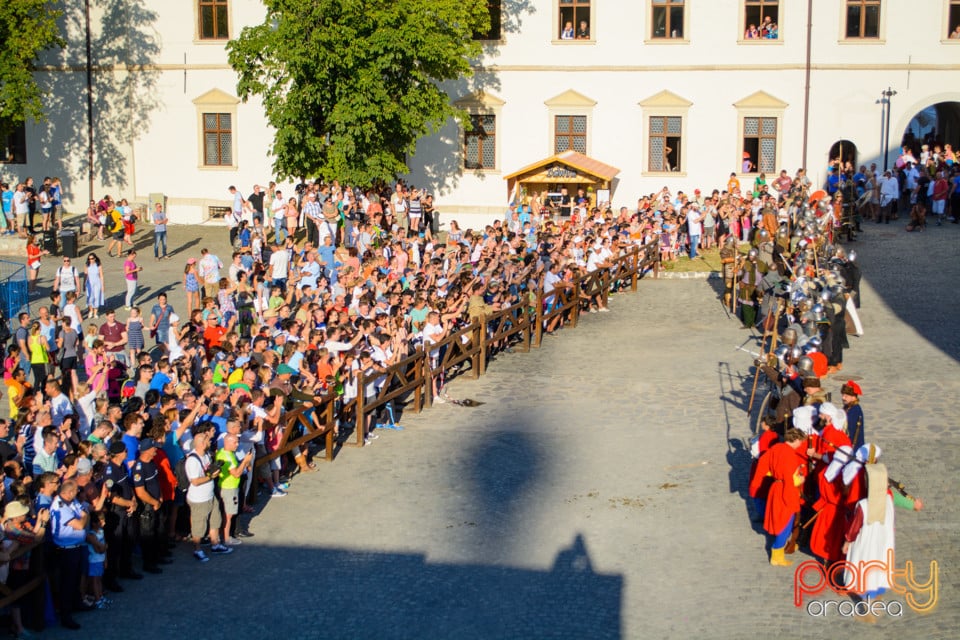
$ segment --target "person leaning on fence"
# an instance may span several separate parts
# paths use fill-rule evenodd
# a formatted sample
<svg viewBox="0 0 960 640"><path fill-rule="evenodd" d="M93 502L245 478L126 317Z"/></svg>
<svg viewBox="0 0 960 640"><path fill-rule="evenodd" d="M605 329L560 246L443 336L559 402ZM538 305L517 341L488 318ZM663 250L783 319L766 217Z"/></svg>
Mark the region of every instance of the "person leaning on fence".
<svg viewBox="0 0 960 640"><path fill-rule="evenodd" d="M276 378L265 388L268 394L275 397L275 401L286 402L289 411L297 404L308 410L313 408L315 402L319 403L323 399L319 397L295 387L291 380L292 376L296 374L295 370L287 364L280 364L276 370ZM316 464L307 460L307 446L303 444L295 456L295 460L299 467L301 472L306 473L316 470ZM318 427L322 429L315 411L310 411L310 417Z"/></svg>

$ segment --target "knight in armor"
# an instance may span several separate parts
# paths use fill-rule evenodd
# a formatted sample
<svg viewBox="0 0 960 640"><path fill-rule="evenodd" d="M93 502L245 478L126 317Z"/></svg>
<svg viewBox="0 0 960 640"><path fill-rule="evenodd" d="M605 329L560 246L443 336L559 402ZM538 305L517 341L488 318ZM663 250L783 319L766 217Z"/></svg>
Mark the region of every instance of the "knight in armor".
<svg viewBox="0 0 960 640"><path fill-rule="evenodd" d="M756 324L757 309L756 305L760 282L766 272L766 267L759 260L759 252L755 249L751 249L739 273L739 285L738 300L741 311L742 329L752 329Z"/></svg>
<svg viewBox="0 0 960 640"><path fill-rule="evenodd" d="M733 282L736 269L737 251L737 240L732 236L728 236L724 242L720 252L720 258L724 282L723 304L728 308L730 307L731 299L733 292Z"/></svg>

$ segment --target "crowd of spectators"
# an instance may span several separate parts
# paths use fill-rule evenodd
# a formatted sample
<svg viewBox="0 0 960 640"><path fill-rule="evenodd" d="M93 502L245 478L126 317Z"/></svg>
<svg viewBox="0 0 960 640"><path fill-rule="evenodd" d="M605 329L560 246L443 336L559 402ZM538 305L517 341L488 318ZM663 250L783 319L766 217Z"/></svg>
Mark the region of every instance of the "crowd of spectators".
<svg viewBox="0 0 960 640"><path fill-rule="evenodd" d="M363 190L320 181L300 185L288 197L272 184L245 197L231 186L233 204L227 222L232 253L225 261L207 248L185 261L178 310L163 292L142 309L131 304L123 321L105 304L100 259L89 255L82 275L59 267L50 301L19 317L2 364L10 418L0 422L0 453L4 467L4 555L10 556L8 586L22 584L39 570L47 573L63 626L77 628L74 611L110 605L103 591L122 592L121 580L138 580L143 572L160 573L178 544L190 544L197 564L232 552L248 536L253 503L286 495L292 475L315 469L307 445L257 466L282 440L286 413L299 408L320 426L315 407L335 396L338 437L352 421L341 410L362 392L367 399L381 393L389 367L421 348L436 362L443 360L437 342L496 310L541 299L548 310L577 277L602 269L632 247L655 243L665 261L722 243L729 237L748 242L753 230L769 224L774 230L812 185L801 169L792 177L785 171L769 183L762 174L746 186L733 174L724 189L671 193L667 188L640 198L633 209L581 200L565 215L534 198L512 204L502 219L477 230L463 230L452 220L441 234L432 195L399 182L392 188ZM136 230L123 228L124 206L106 198L92 205L90 217L111 225L118 253ZM159 206L152 214L155 259L166 258L166 215ZM603 296L584 297L574 312L606 312ZM443 370L437 370L431 386L435 401L443 402ZM378 439L376 415L368 416L367 443ZM14 633L28 635L15 605ZM564 327L559 315L542 328L549 333ZM46 544L18 556L16 549L43 539ZM44 548L43 568L31 558ZM91 295L91 271L101 287ZM79 298L87 294L87 311L81 312ZM133 566L137 547L141 566Z"/></svg>

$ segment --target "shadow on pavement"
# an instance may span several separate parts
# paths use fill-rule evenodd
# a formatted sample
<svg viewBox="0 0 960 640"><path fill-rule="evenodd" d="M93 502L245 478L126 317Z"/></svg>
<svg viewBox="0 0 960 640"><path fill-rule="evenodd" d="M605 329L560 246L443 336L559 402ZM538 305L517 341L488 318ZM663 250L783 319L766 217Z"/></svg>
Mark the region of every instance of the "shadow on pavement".
<svg viewBox="0 0 960 640"><path fill-rule="evenodd" d="M624 577L595 573L582 535L577 535L568 548L559 549L552 567L546 570L427 561L425 554L369 552L346 549L243 545L234 553L199 566L187 553L179 553L164 575L129 584L110 609L81 615L78 619L84 630L118 631L134 621L160 593L174 594L179 606L154 606L149 613L150 625L138 626L138 638L190 637L195 638L362 638L393 639L456 638L460 639L529 638L621 638L621 613ZM64 629L48 628L44 636L69 637Z"/></svg>

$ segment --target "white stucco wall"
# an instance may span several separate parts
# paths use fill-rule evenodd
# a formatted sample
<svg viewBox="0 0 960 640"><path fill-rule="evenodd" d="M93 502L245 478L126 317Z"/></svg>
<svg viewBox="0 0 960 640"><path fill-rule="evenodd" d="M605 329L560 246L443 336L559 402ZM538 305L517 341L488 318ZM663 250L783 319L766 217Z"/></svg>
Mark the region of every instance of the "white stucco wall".
<svg viewBox="0 0 960 640"><path fill-rule="evenodd" d="M504 0L505 32L500 43L488 43L476 76L446 85L453 101L481 90L503 101L497 108L497 170L480 173L462 170L462 133L451 123L435 136L421 141L411 162L410 182L434 189L445 221L458 216L478 224L501 212L508 198L503 176L553 153L550 109L544 102L571 89L595 102L589 110L588 155L621 169L614 197L616 204L632 205L640 195L666 185L672 189L722 187L731 170L738 169L740 116L734 104L760 91L781 102L778 167L793 172L801 166L807 2L781 0L780 40L771 42L742 41L742 1L688 2L684 40L658 41L649 39L650 0L605 0L594 2L591 42L557 42L557 0L530 0L527 12L517 15L515 0ZM128 24L94 4L94 62L150 62L145 71L135 69L132 96L122 95L126 72L95 68L97 131L94 191L143 202L154 192L166 193L173 221L201 222L209 206L229 204L228 185L235 184L247 195L255 182L265 186L271 175L269 149L272 136L257 102L235 105L235 168L202 168L197 100L214 89L235 98L236 77L228 65L224 43L197 41L196 2L158 3L134 0L125 5ZM946 39L948 0L883 3L879 39L848 41L843 38L845 0L818 0L814 3L807 166L813 180L822 180L829 147L840 138L855 142L861 162L882 161L880 92L889 86L898 92L892 101L890 147L894 154L903 129L918 110L940 101L959 101L960 41ZM0 166L0 177L7 180L58 174L65 182L68 208L81 211L87 199L85 68L82 3L70 3L64 21L70 45L43 58L37 77L51 92L49 122L27 127L28 164ZM691 104L685 113L683 173L644 176L647 151L645 108L638 104L666 90ZM230 4L230 35L261 19L263 8L257 0L233 0ZM292 185L279 185L289 195Z"/></svg>

